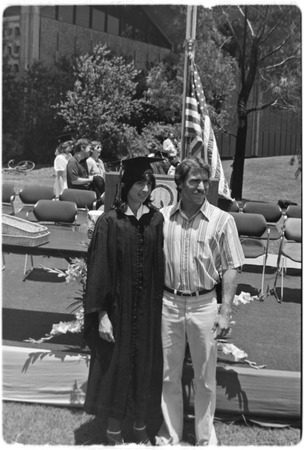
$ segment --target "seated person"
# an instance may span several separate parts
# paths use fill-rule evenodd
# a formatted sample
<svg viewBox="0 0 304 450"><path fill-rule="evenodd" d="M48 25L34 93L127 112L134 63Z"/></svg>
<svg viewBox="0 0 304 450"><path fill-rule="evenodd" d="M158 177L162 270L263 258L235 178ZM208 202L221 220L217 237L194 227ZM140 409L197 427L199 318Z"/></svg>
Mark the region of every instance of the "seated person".
<svg viewBox="0 0 304 450"><path fill-rule="evenodd" d="M86 160L86 166L88 171L88 175L93 177L93 187L96 193L99 199L105 191L105 169L104 165L102 161L99 157L101 153L102 147L101 143L97 141L92 141L91 146L91 151L90 155Z"/></svg>
<svg viewBox="0 0 304 450"><path fill-rule="evenodd" d="M90 190L92 189L93 177L88 175L86 167L81 162L89 157L91 149L91 142L87 139L79 139L76 143L74 149L74 155L70 159L67 164L67 184L68 188L73 189L83 189Z"/></svg>

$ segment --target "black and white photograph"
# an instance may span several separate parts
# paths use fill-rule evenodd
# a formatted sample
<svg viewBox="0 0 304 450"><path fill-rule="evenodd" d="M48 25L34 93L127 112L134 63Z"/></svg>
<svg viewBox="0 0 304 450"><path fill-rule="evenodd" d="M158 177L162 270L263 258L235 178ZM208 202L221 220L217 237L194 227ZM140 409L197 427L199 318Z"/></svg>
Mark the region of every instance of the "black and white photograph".
<svg viewBox="0 0 304 450"><path fill-rule="evenodd" d="M73 1L2 2L2 153L2 357L2 448L34 446L116 446L120 448L222 446L283 447L301 445L303 420L302 363L302 7L296 2L215 2Z"/></svg>

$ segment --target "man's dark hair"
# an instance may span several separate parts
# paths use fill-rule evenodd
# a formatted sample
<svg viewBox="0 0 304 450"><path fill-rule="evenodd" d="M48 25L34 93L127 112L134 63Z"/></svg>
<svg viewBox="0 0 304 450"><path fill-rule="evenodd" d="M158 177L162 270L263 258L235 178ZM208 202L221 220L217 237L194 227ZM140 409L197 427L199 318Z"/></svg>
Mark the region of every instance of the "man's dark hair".
<svg viewBox="0 0 304 450"><path fill-rule="evenodd" d="M200 170L202 169L206 171L208 175L208 179L210 178L211 172L210 165L207 163L202 159L198 157L194 157L196 158L187 158L182 161L176 168L175 173L175 182L177 186L177 190L180 190L180 186L186 179L190 171L194 169L196 170Z"/></svg>
<svg viewBox="0 0 304 450"><path fill-rule="evenodd" d="M78 140L77 141L74 148L74 154L77 153L81 152L82 149L87 146L90 145L90 141L88 139L82 138Z"/></svg>

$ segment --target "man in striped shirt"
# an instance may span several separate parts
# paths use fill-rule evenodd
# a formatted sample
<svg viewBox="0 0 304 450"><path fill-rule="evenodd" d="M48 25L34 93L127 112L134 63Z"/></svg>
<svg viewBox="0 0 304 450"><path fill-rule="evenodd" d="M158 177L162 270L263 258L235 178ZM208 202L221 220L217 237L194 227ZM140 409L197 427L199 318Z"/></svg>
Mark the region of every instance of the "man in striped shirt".
<svg viewBox="0 0 304 450"><path fill-rule="evenodd" d="M216 381L217 339L225 336L229 330L231 309L237 285L237 269L244 264L244 257L233 216L210 204L206 198L210 181L210 166L199 158L183 160L176 170L175 179L180 196L178 204L161 209L164 219L165 282L163 301L162 334L164 361L164 370L162 406L164 421L156 439L156 445L169 444L178 444L182 438L183 424L183 401L181 380L186 344L189 345L194 372L194 396L196 440L198 445L217 444L213 423L216 399ZM220 283L222 302L220 311L217 304L216 287Z"/></svg>

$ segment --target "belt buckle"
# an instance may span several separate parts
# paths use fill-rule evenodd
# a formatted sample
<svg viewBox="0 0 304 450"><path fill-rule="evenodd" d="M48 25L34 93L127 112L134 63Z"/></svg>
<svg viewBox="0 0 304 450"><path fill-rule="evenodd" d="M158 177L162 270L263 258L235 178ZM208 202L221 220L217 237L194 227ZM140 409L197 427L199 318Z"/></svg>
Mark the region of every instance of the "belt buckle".
<svg viewBox="0 0 304 450"><path fill-rule="evenodd" d="M192 294L190 290L186 290L188 291L183 291L181 292L181 296L191 296Z"/></svg>

